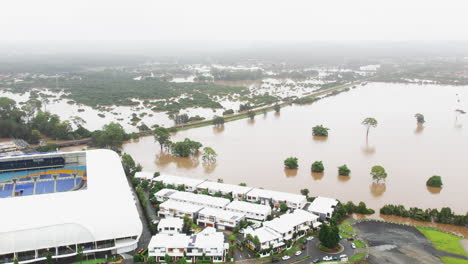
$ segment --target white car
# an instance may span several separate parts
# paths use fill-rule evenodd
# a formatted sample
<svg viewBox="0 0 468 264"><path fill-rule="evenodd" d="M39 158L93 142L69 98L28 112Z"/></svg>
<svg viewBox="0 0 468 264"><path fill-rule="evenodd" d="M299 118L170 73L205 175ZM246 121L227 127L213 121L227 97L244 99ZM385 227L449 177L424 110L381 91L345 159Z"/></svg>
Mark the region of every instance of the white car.
<svg viewBox="0 0 468 264"><path fill-rule="evenodd" d="M310 236L305 239L309 241L314 239L314 237L312 236Z"/></svg>
<svg viewBox="0 0 468 264"><path fill-rule="evenodd" d="M294 254L297 256L301 255L302 253L302 251L298 251Z"/></svg>
<svg viewBox="0 0 468 264"><path fill-rule="evenodd" d="M351 247L354 249L356 249L356 245L353 243L351 243Z"/></svg>
<svg viewBox="0 0 468 264"><path fill-rule="evenodd" d="M347 255L345 254L343 254L338 257L342 258L347 258Z"/></svg>
<svg viewBox="0 0 468 264"><path fill-rule="evenodd" d="M323 258L323 262L324 261L332 260L332 257L328 256L324 256Z"/></svg>
<svg viewBox="0 0 468 264"><path fill-rule="evenodd" d="M286 255L282 257L282 260L286 260L290 259L290 256Z"/></svg>

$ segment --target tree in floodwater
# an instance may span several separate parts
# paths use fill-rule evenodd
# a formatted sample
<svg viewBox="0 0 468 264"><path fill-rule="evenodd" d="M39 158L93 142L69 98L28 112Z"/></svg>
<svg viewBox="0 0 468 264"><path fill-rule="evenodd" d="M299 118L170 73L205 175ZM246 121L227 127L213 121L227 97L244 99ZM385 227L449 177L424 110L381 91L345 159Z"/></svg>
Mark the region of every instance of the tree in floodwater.
<svg viewBox="0 0 468 264"><path fill-rule="evenodd" d="M247 114L250 119L254 119L255 117L255 112L251 111L248 111Z"/></svg>
<svg viewBox="0 0 468 264"><path fill-rule="evenodd" d="M225 121L224 117L219 116L215 116L213 119L213 125L218 126L222 126L225 122Z"/></svg>
<svg viewBox="0 0 468 264"><path fill-rule="evenodd" d="M281 106L279 104L275 104L277 105L273 105L275 106L273 107L276 113L279 113L281 109Z"/></svg>
<svg viewBox="0 0 468 264"><path fill-rule="evenodd" d="M213 148L209 147L205 147L203 150L202 158L203 162L208 163L215 163L216 161L217 154Z"/></svg>
<svg viewBox="0 0 468 264"><path fill-rule="evenodd" d="M378 123L378 122L375 118L369 117L367 118L365 118L362 122L363 125L366 126L367 130L366 135L366 142L368 142L368 139L369 131L371 127L377 127Z"/></svg>
<svg viewBox="0 0 468 264"><path fill-rule="evenodd" d="M298 167L298 158L294 157L291 157L287 158L284 162L284 166L288 169L297 169Z"/></svg>
<svg viewBox="0 0 468 264"><path fill-rule="evenodd" d="M435 175L431 177L427 180L426 185L432 187L442 187L442 181L441 176L439 176Z"/></svg>
<svg viewBox="0 0 468 264"><path fill-rule="evenodd" d="M327 128L321 125L317 125L312 128L313 136L328 137L328 132L329 128Z"/></svg>
<svg viewBox="0 0 468 264"><path fill-rule="evenodd" d="M162 151L163 147L167 147L167 146L170 141L170 136L169 132L166 128L162 127L156 127L154 131L154 138L160 145Z"/></svg>
<svg viewBox="0 0 468 264"><path fill-rule="evenodd" d="M377 166L373 166L370 173L374 181L380 182L381 180L385 181L387 174L384 168L385 167L383 167L379 165L375 165Z"/></svg>
<svg viewBox="0 0 468 264"><path fill-rule="evenodd" d="M425 121L424 115L420 114L421 113L416 113L415 116L416 119L418 124L422 124L426 122Z"/></svg>

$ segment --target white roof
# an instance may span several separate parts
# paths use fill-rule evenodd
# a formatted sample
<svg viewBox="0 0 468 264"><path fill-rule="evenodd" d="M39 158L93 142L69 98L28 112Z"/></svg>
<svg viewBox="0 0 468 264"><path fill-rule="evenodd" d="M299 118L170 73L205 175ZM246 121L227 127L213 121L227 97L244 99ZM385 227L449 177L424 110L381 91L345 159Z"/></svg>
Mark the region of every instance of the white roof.
<svg viewBox="0 0 468 264"><path fill-rule="evenodd" d="M200 206L187 203L183 202L176 201L172 200L168 200L160 204L160 207L163 208L167 208L174 209L181 212L188 213L194 213L199 211L204 208L202 207L204 206Z"/></svg>
<svg viewBox="0 0 468 264"><path fill-rule="evenodd" d="M208 230L204 230L197 234L191 236L184 234L167 234L159 233L152 237L150 242L148 248L196 248L211 249L215 248L220 249L224 249L224 237L223 233L213 231L213 228L208 228Z"/></svg>
<svg viewBox="0 0 468 264"><path fill-rule="evenodd" d="M293 230L294 227L307 222L312 222L316 221L319 217L318 216L303 210L297 209L292 213L284 214L279 217L274 219L270 221L264 222L264 226L272 229L282 234L287 232Z"/></svg>
<svg viewBox="0 0 468 264"><path fill-rule="evenodd" d="M9 215L1 218L0 231L0 254L66 245L133 236L140 236L142 232L142 224L137 211L134 198L130 189L119 157L115 152L108 150L91 150L84 152L61 153L64 155L77 155L77 153L86 153L87 189L75 191L16 197L0 199L0 207L3 213ZM113 212L119 212L119 221L109 221L109 215ZM46 154L30 155L27 157L37 157L56 156L56 154Z"/></svg>
<svg viewBox="0 0 468 264"><path fill-rule="evenodd" d="M226 221L237 221L243 218L245 214L228 211L222 209L212 208L207 207L207 208L202 209L199 213L207 216L213 216L217 219L223 220Z"/></svg>
<svg viewBox="0 0 468 264"><path fill-rule="evenodd" d="M254 238L256 235L259 239L260 243L262 243L270 241L277 239L282 239L282 236L279 234L265 227L261 227L261 228L254 229L250 228L245 229L245 233L247 234L251 234Z"/></svg>
<svg viewBox="0 0 468 264"><path fill-rule="evenodd" d="M169 197L173 194L178 192L178 191L173 189L169 189L165 188L166 189L162 189L155 193L155 196L158 196Z"/></svg>
<svg viewBox="0 0 468 264"><path fill-rule="evenodd" d="M134 176L135 178L140 179L144 179L149 180L153 179L154 175L154 173L150 172L146 172L142 171L140 172L136 172Z"/></svg>
<svg viewBox="0 0 468 264"><path fill-rule="evenodd" d="M175 192L169 196L171 200L172 199L196 203L209 206L213 206L224 207L231 202L229 201L231 200L227 199L218 197L214 197L207 195L191 193L192 192Z"/></svg>
<svg viewBox="0 0 468 264"><path fill-rule="evenodd" d="M248 192L248 195L264 198L273 199L277 201L285 201L295 203L301 203L306 202L306 196L302 195L275 191L255 188Z"/></svg>
<svg viewBox="0 0 468 264"><path fill-rule="evenodd" d="M271 207L267 205L264 205L252 203L241 201L234 201L230 203L230 204L226 206L226 209L231 209L246 212L256 213L264 215L269 215L271 212Z"/></svg>
<svg viewBox="0 0 468 264"><path fill-rule="evenodd" d="M183 225L183 219L179 218L170 217L161 219L158 225L158 230L159 228L162 229L169 228L182 229Z"/></svg>
<svg viewBox="0 0 468 264"><path fill-rule="evenodd" d="M194 187L204 182L206 180L197 179L186 177L177 176L169 175L166 174L153 178L153 181L162 181L164 184L169 185L167 184L176 185L182 185Z"/></svg>
<svg viewBox="0 0 468 264"><path fill-rule="evenodd" d="M250 191L253 187L248 187L237 185L220 183L216 182L206 181L197 186L197 188L219 191L223 193L232 193L230 192L237 194L245 194Z"/></svg>
<svg viewBox="0 0 468 264"><path fill-rule="evenodd" d="M336 199L324 197L317 197L313 201L308 208L308 212L309 211L316 213L321 213L325 214L327 213L331 213L334 211L334 207L339 203Z"/></svg>

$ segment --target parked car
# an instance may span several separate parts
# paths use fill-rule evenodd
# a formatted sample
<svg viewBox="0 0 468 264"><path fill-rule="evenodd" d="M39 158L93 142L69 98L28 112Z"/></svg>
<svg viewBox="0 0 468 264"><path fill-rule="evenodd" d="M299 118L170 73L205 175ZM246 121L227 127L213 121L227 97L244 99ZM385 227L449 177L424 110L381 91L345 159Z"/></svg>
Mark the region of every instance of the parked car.
<svg viewBox="0 0 468 264"><path fill-rule="evenodd" d="M343 238L340 234L339 237L341 241Z"/></svg>
<svg viewBox="0 0 468 264"><path fill-rule="evenodd" d="M315 238L312 236L310 236L305 239L308 241L312 240Z"/></svg>
<svg viewBox="0 0 468 264"><path fill-rule="evenodd" d="M309 241L305 239L305 241L304 239L302 243L305 244Z"/></svg>
<svg viewBox="0 0 468 264"><path fill-rule="evenodd" d="M348 256L345 254L343 254L338 257L342 258L346 258Z"/></svg>
<svg viewBox="0 0 468 264"><path fill-rule="evenodd" d="M354 238L352 237L348 237L347 240L350 241L354 241Z"/></svg>
<svg viewBox="0 0 468 264"><path fill-rule="evenodd" d="M298 251L294 254L297 256L301 255L302 253L302 251Z"/></svg>
<svg viewBox="0 0 468 264"><path fill-rule="evenodd" d="M277 258L272 258L272 261L270 262L275 263L281 261Z"/></svg>
<svg viewBox="0 0 468 264"><path fill-rule="evenodd" d="M332 257L328 256L324 256L322 259L324 260L322 261L327 261L332 260Z"/></svg>
<svg viewBox="0 0 468 264"><path fill-rule="evenodd" d="M339 260L339 258L335 256L334 258L333 256L333 260Z"/></svg>
<svg viewBox="0 0 468 264"><path fill-rule="evenodd" d="M351 247L354 249L356 249L356 247L355 243L351 243Z"/></svg>
<svg viewBox="0 0 468 264"><path fill-rule="evenodd" d="M290 256L286 255L282 257L282 260L286 260L290 259Z"/></svg>
<svg viewBox="0 0 468 264"><path fill-rule="evenodd" d="M313 263L317 263L321 261L319 260L321 259L317 258L312 261Z"/></svg>

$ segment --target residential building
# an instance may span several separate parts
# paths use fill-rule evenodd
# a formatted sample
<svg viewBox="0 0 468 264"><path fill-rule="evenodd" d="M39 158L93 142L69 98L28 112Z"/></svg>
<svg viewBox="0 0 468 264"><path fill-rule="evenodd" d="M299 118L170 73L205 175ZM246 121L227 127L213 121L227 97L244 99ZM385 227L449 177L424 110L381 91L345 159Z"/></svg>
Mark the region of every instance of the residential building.
<svg viewBox="0 0 468 264"><path fill-rule="evenodd" d="M250 187L249 187L237 185L221 183L208 181L206 181L197 186L197 190L200 191L207 191L212 195L219 192L220 193L224 196L225 195L231 195L233 199L237 200L241 200L245 198L246 194L251 190L254 188Z"/></svg>
<svg viewBox="0 0 468 264"><path fill-rule="evenodd" d="M276 232L281 235L284 240L288 240L292 239L308 230L315 225L318 221L318 216L308 212L300 209L296 209L293 213L289 213L281 215L281 216L270 221L263 222L263 226L275 231Z"/></svg>
<svg viewBox="0 0 468 264"><path fill-rule="evenodd" d="M327 219L331 217L332 217L337 205L338 205L338 201L337 200L332 198L322 197L318 196L320 197L315 198L313 202L311 203L307 209L308 211L313 213L317 215L323 220Z"/></svg>
<svg viewBox="0 0 468 264"><path fill-rule="evenodd" d="M207 227L202 231L194 235L176 234L157 234L151 238L148 248L148 253L150 257L155 257L157 262L165 262L165 258L166 254L176 261L184 257L188 263L195 263L199 260L203 259L214 262L226 262L226 254L229 247L228 243L224 243L224 233L218 232L212 227Z"/></svg>
<svg viewBox="0 0 468 264"><path fill-rule="evenodd" d="M211 208L207 207L198 212L198 216L197 223L202 224L206 226L214 227L221 230L231 230L240 224L241 221L245 219L244 214L230 211L227 211L223 209L219 209Z"/></svg>
<svg viewBox="0 0 468 264"><path fill-rule="evenodd" d="M286 203L289 208L298 209L302 209L307 202L306 196L303 195L274 191L255 188L247 193L246 197L247 201L252 202L260 202L261 204L270 205L278 209L281 203Z"/></svg>
<svg viewBox="0 0 468 264"><path fill-rule="evenodd" d="M152 180L154 177L154 173L150 172L146 172L142 171L140 172L136 172L134 176L136 179L145 180Z"/></svg>
<svg viewBox="0 0 468 264"><path fill-rule="evenodd" d="M204 207L219 208L221 209L226 207L230 202L230 200L228 199L223 198L219 197L214 197L209 195L197 194L189 192L174 192L168 196L170 200L171 200L188 203L190 204L202 206Z"/></svg>
<svg viewBox="0 0 468 264"><path fill-rule="evenodd" d="M168 188L160 190L159 191L155 193L156 200L159 202L163 202L169 200L169 197L173 194L178 192L177 190L171 189L166 189Z"/></svg>
<svg viewBox="0 0 468 264"><path fill-rule="evenodd" d="M234 201L232 202L226 206L226 210L228 211L240 213L244 214L246 218L252 219L254 220L265 221L267 218L271 213L271 207L267 205L264 205L247 202L241 201Z"/></svg>
<svg viewBox="0 0 468 264"><path fill-rule="evenodd" d="M260 244L260 249L267 249L271 248L276 250L283 247L285 245L284 240L281 235L276 232L275 231L265 227L261 227L256 229L249 228L245 229L244 235L247 236L247 234L253 235L251 236L254 237L258 237ZM252 247L255 245L251 245Z"/></svg>
<svg viewBox="0 0 468 264"><path fill-rule="evenodd" d="M169 217L168 218L164 218L159 221L157 228L159 233L165 233L170 234L181 233L184 223L183 219L179 218Z"/></svg>
<svg viewBox="0 0 468 264"><path fill-rule="evenodd" d="M203 209L203 206L196 205L172 200L168 200L160 204L159 207L158 215L160 216L167 217L175 217L184 218L182 217L187 216L192 219L196 219L198 215L198 212Z"/></svg>
<svg viewBox="0 0 468 264"><path fill-rule="evenodd" d="M175 176L171 175L165 175L167 174L153 178L153 181L159 181L163 183L167 186L168 185L172 185L176 188L180 187L178 186L183 186L184 190L188 192L192 192L196 191L198 185L206 181L207 180L196 179L188 177Z"/></svg>

